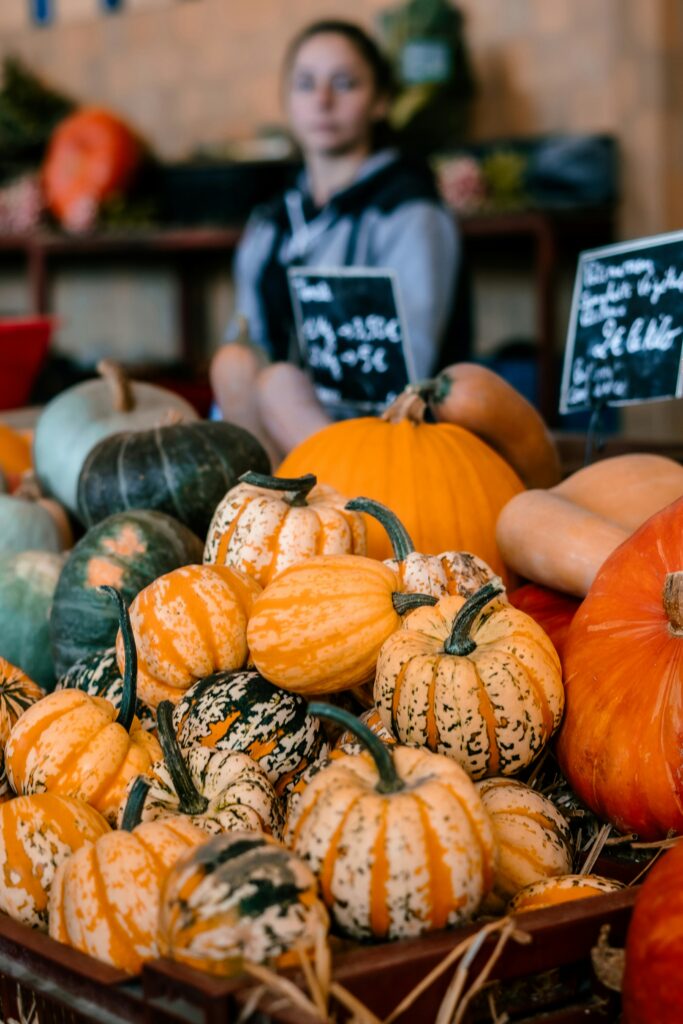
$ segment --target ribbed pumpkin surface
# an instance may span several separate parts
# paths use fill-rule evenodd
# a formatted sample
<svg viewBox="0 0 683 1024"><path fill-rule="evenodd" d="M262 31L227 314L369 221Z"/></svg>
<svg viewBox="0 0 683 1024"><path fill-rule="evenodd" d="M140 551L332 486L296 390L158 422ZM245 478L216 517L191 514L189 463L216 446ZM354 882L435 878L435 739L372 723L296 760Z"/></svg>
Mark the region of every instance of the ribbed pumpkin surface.
<svg viewBox="0 0 683 1024"><path fill-rule="evenodd" d="M434 554L451 550L466 550L485 560L501 576L505 570L495 542L495 524L501 508L524 487L515 473L493 450L468 431L454 425L402 422L392 423L373 418L362 418L334 424L307 439L290 453L278 469L278 476L296 477L308 471L349 497L366 496L386 504L401 519L419 552ZM368 554L379 559L392 558L391 546L384 529L373 519L367 516Z"/></svg>
<svg viewBox="0 0 683 1024"><path fill-rule="evenodd" d="M89 530L73 549L59 578L50 617L50 636L57 674L61 675L83 656L97 652L114 644L118 628L118 614L110 599L96 590L101 585L115 585L128 605L136 594L159 576L182 565L201 562L203 547L199 538L175 519L160 512L139 510L114 514Z"/></svg>
<svg viewBox="0 0 683 1024"><path fill-rule="evenodd" d="M70 689L77 689L89 695L102 697L110 701L118 713L120 707L124 689L123 680L118 665L115 646L111 648L88 655L73 664L69 670L56 682L55 690ZM156 724L155 714L149 706L136 699L135 713L144 729L153 730Z"/></svg>
<svg viewBox="0 0 683 1024"><path fill-rule="evenodd" d="M561 769L578 797L600 818L611 821L622 832L636 832L642 839L663 839L669 830L683 832L683 774L681 770L681 750L683 746L683 620L674 633L664 606L664 586L668 574L683 571L683 498L653 516L606 560L572 623L565 645L566 711L558 739L558 753ZM676 617L683 619L680 605Z"/></svg>
<svg viewBox="0 0 683 1024"><path fill-rule="evenodd" d="M45 695L45 691L30 679L26 674L4 659L0 657L0 750L4 747L12 728L18 719L25 710Z"/></svg>
<svg viewBox="0 0 683 1024"><path fill-rule="evenodd" d="M158 921L160 893L168 872L181 856L206 840L206 833L180 817L164 821L143 823L131 832L117 831L101 837L97 842L83 847L59 868L55 877L49 900L49 934L54 938L114 966L131 973L139 972L143 962L158 955Z"/></svg>
<svg viewBox="0 0 683 1024"><path fill-rule="evenodd" d="M174 516L204 539L215 509L227 491L233 487L242 473L248 470L267 473L271 464L261 444L247 431L231 423L201 421L145 430L119 433L101 441L91 450L80 473L78 484L78 510L84 523L91 525L116 512L137 508L158 510Z"/></svg>
<svg viewBox="0 0 683 1024"><path fill-rule="evenodd" d="M0 806L0 910L23 923L46 931L48 895L57 867L86 842L92 842L111 830L106 821L96 810L80 800L51 793L40 793L16 798Z"/></svg>

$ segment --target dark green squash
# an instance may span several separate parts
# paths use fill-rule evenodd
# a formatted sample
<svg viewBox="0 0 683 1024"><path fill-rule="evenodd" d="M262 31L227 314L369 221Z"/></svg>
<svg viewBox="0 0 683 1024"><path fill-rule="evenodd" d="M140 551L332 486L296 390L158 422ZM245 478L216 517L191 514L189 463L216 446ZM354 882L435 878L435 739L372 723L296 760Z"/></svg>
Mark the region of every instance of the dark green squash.
<svg viewBox="0 0 683 1024"><path fill-rule="evenodd" d="M129 605L137 593L158 577L181 566L201 563L203 548L202 541L183 524L162 512L134 510L112 515L89 530L74 547L65 564L56 587L49 623L50 641L57 676L62 675L79 659L114 645L118 627L117 613L111 601L96 589L102 584L114 585Z"/></svg>
<svg viewBox="0 0 683 1024"><path fill-rule="evenodd" d="M327 751L323 731L317 718L308 714L307 700L298 694L283 690L264 679L258 672L245 670L236 672L218 672L201 679L186 691L174 710L174 724L180 745L184 748L200 745L246 753L263 768L278 795L288 792L311 762Z"/></svg>
<svg viewBox="0 0 683 1024"><path fill-rule="evenodd" d="M74 663L56 683L55 690L66 689L78 689L92 696L102 697L110 701L119 710L122 700L124 685L117 661L116 648L112 647L85 656ZM152 730L157 726L154 711L140 700L136 699L135 713L144 729Z"/></svg>
<svg viewBox="0 0 683 1024"><path fill-rule="evenodd" d="M149 430L119 433L102 440L90 451L80 473L78 487L78 510L82 521L89 526L116 512L135 508L159 510L174 516L204 539L215 508L224 496L237 482L241 474L249 469L268 474L270 467L268 456L262 446L248 431L227 422L200 421L195 423L182 423Z"/></svg>

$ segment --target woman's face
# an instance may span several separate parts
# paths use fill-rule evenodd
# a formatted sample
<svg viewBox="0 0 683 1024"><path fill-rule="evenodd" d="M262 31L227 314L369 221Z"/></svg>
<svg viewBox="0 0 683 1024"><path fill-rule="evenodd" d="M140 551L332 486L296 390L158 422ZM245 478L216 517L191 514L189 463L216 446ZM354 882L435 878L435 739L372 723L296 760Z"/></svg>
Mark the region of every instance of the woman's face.
<svg viewBox="0 0 683 1024"><path fill-rule="evenodd" d="M370 151L374 123L387 114L387 99L377 93L373 71L355 47L345 36L330 32L313 36L301 44L295 55L287 80L287 106L292 132L305 155L346 155Z"/></svg>

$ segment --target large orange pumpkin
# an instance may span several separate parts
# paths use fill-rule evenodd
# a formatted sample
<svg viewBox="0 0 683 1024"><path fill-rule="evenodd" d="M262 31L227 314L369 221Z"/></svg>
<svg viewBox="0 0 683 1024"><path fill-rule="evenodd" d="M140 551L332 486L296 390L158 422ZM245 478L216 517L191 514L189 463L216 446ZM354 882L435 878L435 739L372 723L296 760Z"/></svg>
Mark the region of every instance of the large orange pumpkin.
<svg viewBox="0 0 683 1024"><path fill-rule="evenodd" d="M404 394L379 418L362 418L335 423L310 437L291 452L279 468L278 475L292 477L313 471L319 480L331 485L344 494L363 495L384 503L400 518L418 550L427 555L451 550L472 552L489 564L497 574L504 575L504 568L495 540L495 525L499 512L512 497L525 488L515 472L497 453L469 431L451 424L431 424L423 422L424 402L417 394ZM379 522L368 517L368 555L378 559L392 558L391 542Z"/></svg>
<svg viewBox="0 0 683 1024"><path fill-rule="evenodd" d="M60 222L71 227L81 226L88 213L94 214L102 201L125 190L131 182L141 160L142 150L141 144L129 127L112 113L104 109L85 107L61 121L52 135L43 167L43 186L47 205Z"/></svg>
<svg viewBox="0 0 683 1024"><path fill-rule="evenodd" d="M644 839L660 839L670 830L683 831L683 772L680 765L683 738L683 497L653 516L606 560L569 628L564 657L566 697L565 717L559 736L558 751L561 768L578 797L598 815L625 832L635 832Z"/></svg>

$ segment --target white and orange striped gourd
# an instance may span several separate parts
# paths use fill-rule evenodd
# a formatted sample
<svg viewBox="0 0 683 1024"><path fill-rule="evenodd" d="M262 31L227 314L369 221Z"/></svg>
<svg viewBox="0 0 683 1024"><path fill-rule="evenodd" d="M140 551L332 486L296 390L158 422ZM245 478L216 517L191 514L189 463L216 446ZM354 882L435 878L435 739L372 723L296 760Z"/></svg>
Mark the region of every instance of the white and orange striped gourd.
<svg viewBox="0 0 683 1024"><path fill-rule="evenodd" d="M179 701L185 691L197 680L215 672L241 668L247 660L246 628L254 600L261 591L260 586L245 574L226 566L202 565L187 565L160 576L136 595L129 608L138 654L138 690L140 699L154 708L163 700ZM121 665L123 657L122 637L120 631L117 637L117 656Z"/></svg>
<svg viewBox="0 0 683 1024"><path fill-rule="evenodd" d="M501 585L490 583L466 600L457 596L444 596L433 606L418 607L407 616L401 629L387 639L379 655L374 690L375 701L385 725L405 744L423 746L454 759L474 778L515 774L533 761L559 726L565 701L559 658L548 636L531 618L499 598Z"/></svg>
<svg viewBox="0 0 683 1024"><path fill-rule="evenodd" d="M518 892L508 904L508 913L514 914L547 908L562 903L589 898L615 892L624 888L624 884L615 880L591 874L567 874L557 877L544 879L531 884Z"/></svg>
<svg viewBox="0 0 683 1024"><path fill-rule="evenodd" d="M247 471L240 478L240 483L230 490L216 508L208 531L204 555L204 563L231 566L250 575L262 586L266 586L276 575L288 566L320 554L366 554L366 530L362 516L346 509L346 499L330 486L318 483L312 474L293 479L278 478Z"/></svg>
<svg viewBox="0 0 683 1024"><path fill-rule="evenodd" d="M474 915L494 880L495 847L492 826L472 783L455 762L427 751L397 745L390 748L341 708L312 702L310 712L324 715L350 728L366 744L368 753L339 756L314 775L290 811L285 832L285 842L306 860L319 878L322 897L341 930L351 937L389 939L408 937L468 921Z"/></svg>

